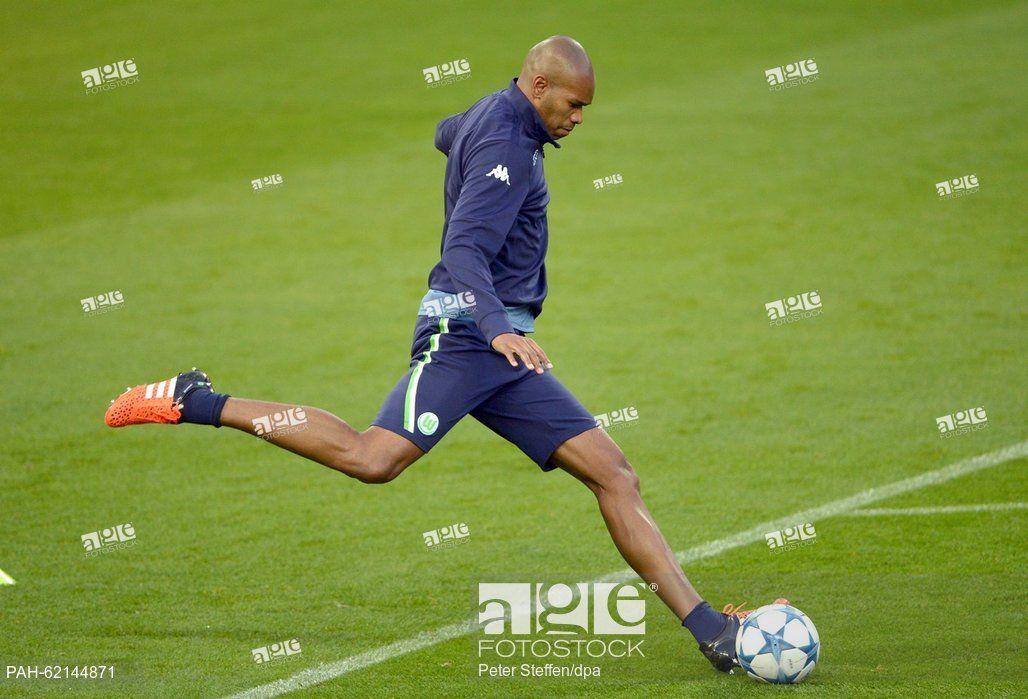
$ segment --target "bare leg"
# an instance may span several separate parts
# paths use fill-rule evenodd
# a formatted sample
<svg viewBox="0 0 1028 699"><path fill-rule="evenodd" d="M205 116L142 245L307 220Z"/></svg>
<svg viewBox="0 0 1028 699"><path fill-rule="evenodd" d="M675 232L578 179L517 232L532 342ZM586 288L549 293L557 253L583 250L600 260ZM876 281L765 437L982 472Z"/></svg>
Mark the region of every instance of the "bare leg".
<svg viewBox="0 0 1028 699"><path fill-rule="evenodd" d="M298 432L263 435L269 442L367 483L384 483L391 480L425 453L416 445L393 432L374 426L363 432L359 432L337 417L321 409L304 407L307 419L306 428ZM252 434L256 434L253 420L294 409L296 405L267 402L231 397L225 403L221 416L221 424Z"/></svg>
<svg viewBox="0 0 1028 699"><path fill-rule="evenodd" d="M570 439L557 449L552 458L560 467L583 482L596 495L600 510L614 543L625 560L645 582L657 584L656 593L679 619L683 620L702 600L685 575L641 497L638 477L620 449L603 430L595 428Z"/></svg>

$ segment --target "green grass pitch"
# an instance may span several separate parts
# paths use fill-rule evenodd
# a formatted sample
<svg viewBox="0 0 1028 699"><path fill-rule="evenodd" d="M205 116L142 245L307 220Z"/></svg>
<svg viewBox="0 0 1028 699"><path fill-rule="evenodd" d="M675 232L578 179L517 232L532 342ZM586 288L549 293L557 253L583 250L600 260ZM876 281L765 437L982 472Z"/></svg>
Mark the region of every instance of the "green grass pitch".
<svg viewBox="0 0 1028 699"><path fill-rule="evenodd" d="M444 159L431 145L436 122L507 84L530 45L554 33L574 35L593 57L598 89L581 127L545 159L550 191L550 295L536 333L561 378L595 414L635 405L640 419L614 434L640 475L648 504L675 551L1026 440L1025 42L1028 8L1024 2L308 3L302 2L17 3L0 6L0 259L0 566L17 584L0 586L0 696L222 697L415 637L469 617L469 591L477 581L588 581L624 568L586 489L561 472L542 474L513 447L467 419L430 454L389 486L367 486L231 430L153 426L114 431L101 424L107 401L125 388L199 365L231 394L324 407L363 429L406 366L414 313L439 250ZM787 690L803 696L1015 696L1025 687L1026 510L988 512L817 519L817 544L775 555L759 540L686 565L686 573L714 606L787 596L818 624L822 659L807 682ZM483 679L473 676L472 637L459 637L343 674L295 696L768 696L775 688L713 671L675 620L650 594L644 659L602 661L600 678ZM1028 502L1024 456L872 505L883 509ZM822 315L770 328L763 304L811 289L821 293ZM139 67L138 83L87 95L79 71L129 58ZM115 679L16 679L7 666L115 665ZM87 559L79 536L128 521L136 528L136 546ZM818 63L818 81L773 93L763 71L810 57ZM943 439L934 419L978 405L988 412L986 429ZM427 550L421 532L466 521L472 538L453 550ZM421 69L465 57L471 78L429 89ZM303 648L294 658L257 666L250 650L294 637ZM115 289L124 295L120 310L88 317L78 300ZM967 197L939 198L934 183L974 173L981 186ZM285 183L255 193L250 180L275 174ZM592 180L618 173L624 183L596 190Z"/></svg>

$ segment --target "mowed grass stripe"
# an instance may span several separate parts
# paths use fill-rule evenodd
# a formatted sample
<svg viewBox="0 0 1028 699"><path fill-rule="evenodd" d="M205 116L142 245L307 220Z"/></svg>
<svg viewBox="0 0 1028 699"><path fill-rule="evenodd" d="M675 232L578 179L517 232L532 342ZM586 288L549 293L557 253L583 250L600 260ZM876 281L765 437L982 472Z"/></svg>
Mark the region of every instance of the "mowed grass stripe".
<svg viewBox="0 0 1028 699"><path fill-rule="evenodd" d="M720 554L732 549L763 540L766 533L801 522L815 521L847 513L871 503L939 484L1028 455L1028 440L1001 449L960 461L942 468L881 486L867 489L856 494L786 516L763 522L739 533L678 552L676 556L683 565ZM445 641L473 633L475 621L469 619L430 631L341 660L310 668L291 676L233 695L228 699L252 699L274 697L322 683L379 663L424 649ZM636 578L634 571L627 569L597 579L596 582L622 581Z"/></svg>

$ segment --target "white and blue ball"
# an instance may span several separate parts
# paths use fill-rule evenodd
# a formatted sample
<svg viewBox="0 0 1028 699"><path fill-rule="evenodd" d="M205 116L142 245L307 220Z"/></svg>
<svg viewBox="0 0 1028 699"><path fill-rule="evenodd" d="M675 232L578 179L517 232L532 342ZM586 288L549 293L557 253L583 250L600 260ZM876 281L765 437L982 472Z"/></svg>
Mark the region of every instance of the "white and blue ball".
<svg viewBox="0 0 1028 699"><path fill-rule="evenodd" d="M789 605L781 604L771 604L759 608L745 618L736 637L736 652L740 665L752 677L761 681L786 684L797 683L806 678L813 669L819 657L820 643L816 628L803 612Z"/></svg>

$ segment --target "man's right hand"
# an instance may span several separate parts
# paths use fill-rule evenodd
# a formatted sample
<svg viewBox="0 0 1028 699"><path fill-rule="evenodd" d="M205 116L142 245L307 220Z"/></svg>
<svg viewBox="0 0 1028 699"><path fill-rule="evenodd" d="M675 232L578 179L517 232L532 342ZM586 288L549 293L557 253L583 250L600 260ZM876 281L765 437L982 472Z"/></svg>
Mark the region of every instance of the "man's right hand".
<svg viewBox="0 0 1028 699"><path fill-rule="evenodd" d="M519 359L529 370L533 370L539 374L544 373L544 368L552 369L553 365L539 345L529 338L513 333L503 333L494 338L491 345L494 350L505 356L512 367L517 367Z"/></svg>

